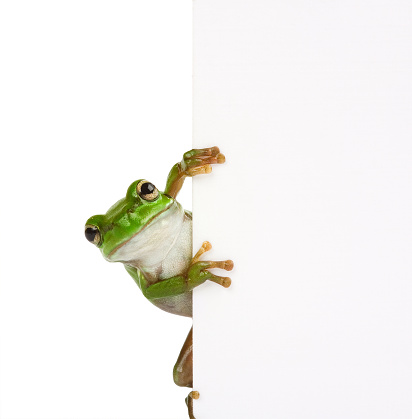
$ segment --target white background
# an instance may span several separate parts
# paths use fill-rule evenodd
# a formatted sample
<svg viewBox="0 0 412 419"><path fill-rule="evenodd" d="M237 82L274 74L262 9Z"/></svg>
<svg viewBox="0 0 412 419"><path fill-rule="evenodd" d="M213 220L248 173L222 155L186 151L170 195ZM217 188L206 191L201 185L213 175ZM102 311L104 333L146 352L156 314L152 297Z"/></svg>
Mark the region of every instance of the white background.
<svg viewBox="0 0 412 419"><path fill-rule="evenodd" d="M207 239L215 246L211 257L234 259L233 286L227 290L209 282L195 293L195 387L202 395L196 403L196 419L410 419L412 415L412 170L412 24L412 3L408 0L285 1L263 0L195 0L194 7L194 146L203 146L211 142L218 144L227 156L227 163L213 172L214 176L194 179L194 246Z"/></svg>
<svg viewBox="0 0 412 419"><path fill-rule="evenodd" d="M241 418L411 418L411 363L411 143L411 8L409 1L288 2L248 1L197 0L195 11L195 145L220 145L229 160L211 176L195 179L195 245L208 238L214 246L210 257L235 259L231 290L209 283L196 292L195 323L195 384L202 396L196 403L198 419ZM64 1L2 1L0 8L0 72L2 228L0 248L0 419L114 418L166 419L187 417L183 399L188 392L173 385L171 371L191 321L167 314L150 305L121 266L108 264L83 237L83 224L90 215L105 211L136 178L146 177L162 189L169 169L191 145L191 2L177 0L128 2ZM191 205L188 183L180 199L187 209Z"/></svg>
<svg viewBox="0 0 412 419"><path fill-rule="evenodd" d="M124 194L131 181L145 177L163 190L168 172L191 146L192 3L188 0L126 1L2 1L0 7L0 117L1 155L0 328L0 419L185 418L187 413L184 400L189 390L178 388L172 381L172 369L191 324L191 320L163 312L147 302L134 282L121 265L107 263L96 248L84 239L84 223L90 215L104 212ZM189 181L182 192L181 201L190 210L191 189Z"/></svg>

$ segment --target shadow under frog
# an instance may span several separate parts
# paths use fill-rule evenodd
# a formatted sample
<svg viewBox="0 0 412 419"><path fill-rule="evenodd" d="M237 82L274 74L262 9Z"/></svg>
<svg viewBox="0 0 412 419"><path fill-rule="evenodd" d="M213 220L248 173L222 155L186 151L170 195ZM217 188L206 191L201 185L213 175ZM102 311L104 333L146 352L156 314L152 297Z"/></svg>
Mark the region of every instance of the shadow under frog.
<svg viewBox="0 0 412 419"><path fill-rule="evenodd" d="M184 154L181 162L174 165L168 176L165 191L161 192L153 184L146 180L137 180L130 185L125 196L115 204L103 215L95 215L88 219L85 228L85 235L88 241L96 245L105 259L111 262L121 262L140 288L144 296L157 307L168 312L192 318L192 289L209 280L228 288L231 283L230 278L214 275L208 269L218 268L230 271L233 267L233 262L229 260L223 261L200 261L202 254L212 248L209 242L205 242L194 257L192 253L192 217L190 212L184 210L175 198L182 187L186 177L209 173L213 170L211 165L224 163L225 158L216 147L201 149L194 149ZM191 328L173 370L174 381L179 386L192 387L193 380L192 333ZM186 399L190 418L194 419L193 412L193 399L199 398L199 392L191 391Z"/></svg>

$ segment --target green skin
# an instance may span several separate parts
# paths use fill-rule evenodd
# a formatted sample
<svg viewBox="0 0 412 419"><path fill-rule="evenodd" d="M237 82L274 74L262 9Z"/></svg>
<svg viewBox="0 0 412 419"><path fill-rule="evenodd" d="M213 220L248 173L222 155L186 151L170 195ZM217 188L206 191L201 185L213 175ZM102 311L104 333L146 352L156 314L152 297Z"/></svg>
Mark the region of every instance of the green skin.
<svg viewBox="0 0 412 419"><path fill-rule="evenodd" d="M127 271L133 278L146 298L161 309L176 314L191 317L192 311L192 290L209 279L227 288L230 284L230 279L212 274L208 269L215 268L230 270L234 266L231 261L214 262L210 261L198 261L201 254L210 249L210 244L205 242L194 258L192 258L191 214L183 209L175 199L186 177L211 172L211 165L223 163L225 159L216 146L208 149L192 150L184 154L182 161L174 165L169 174L164 192L158 191L149 181L137 180L130 185L125 196L110 208L106 214L92 216L86 221L86 237L98 247L106 260L123 263ZM192 335L190 331L174 370L174 381L181 386L192 387ZM187 399L190 418L194 418L192 408L192 396ZM147 185L151 185L153 192L147 195ZM92 230L94 236L88 236Z"/></svg>
<svg viewBox="0 0 412 419"><path fill-rule="evenodd" d="M86 225L93 225L98 227L102 237L101 243L98 246L104 258L109 261L112 261L112 254L115 249L127 242L136 235L161 213L168 211L175 200L167 194L167 188L165 192L159 191L158 198L152 202L144 200L137 194L136 186L141 180L132 183L128 189L125 197L121 199L107 211L106 215L95 215L88 219ZM200 264L192 267L186 275L179 275L153 283L146 279L142 272L123 262L126 269L136 282L145 297L151 301L161 298L171 297L189 292L197 286L202 284L208 279L208 275L199 269Z"/></svg>

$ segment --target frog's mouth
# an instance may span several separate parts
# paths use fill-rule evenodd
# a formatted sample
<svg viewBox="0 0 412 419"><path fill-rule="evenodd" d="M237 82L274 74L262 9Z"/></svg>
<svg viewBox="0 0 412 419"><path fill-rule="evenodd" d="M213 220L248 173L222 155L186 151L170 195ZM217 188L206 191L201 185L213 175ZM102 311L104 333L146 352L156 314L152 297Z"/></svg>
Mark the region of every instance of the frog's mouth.
<svg viewBox="0 0 412 419"><path fill-rule="evenodd" d="M150 219L145 226L126 241L117 246L107 255L107 259L113 262L130 262L139 260L143 260L147 263L153 263L154 260L159 258L163 253L168 251L173 244L175 239L181 228L183 219L180 215L184 213L180 205L174 201ZM182 220L180 223L179 218Z"/></svg>

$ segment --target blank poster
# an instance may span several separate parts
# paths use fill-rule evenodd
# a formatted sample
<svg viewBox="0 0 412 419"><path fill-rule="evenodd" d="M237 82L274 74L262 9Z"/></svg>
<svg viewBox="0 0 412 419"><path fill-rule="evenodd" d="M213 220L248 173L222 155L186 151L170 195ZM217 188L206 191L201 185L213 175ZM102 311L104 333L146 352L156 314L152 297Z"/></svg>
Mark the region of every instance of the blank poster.
<svg viewBox="0 0 412 419"><path fill-rule="evenodd" d="M207 239L214 247L204 258L214 260L233 259L232 285L228 290L210 281L194 291L194 389L200 391L200 399L195 401L196 419L393 419L412 418L412 2L408 0L285 1L273 0L194 0L194 148L217 145L226 156L226 164L214 167L211 174L194 178L194 251ZM229 275L216 269L215 274Z"/></svg>

